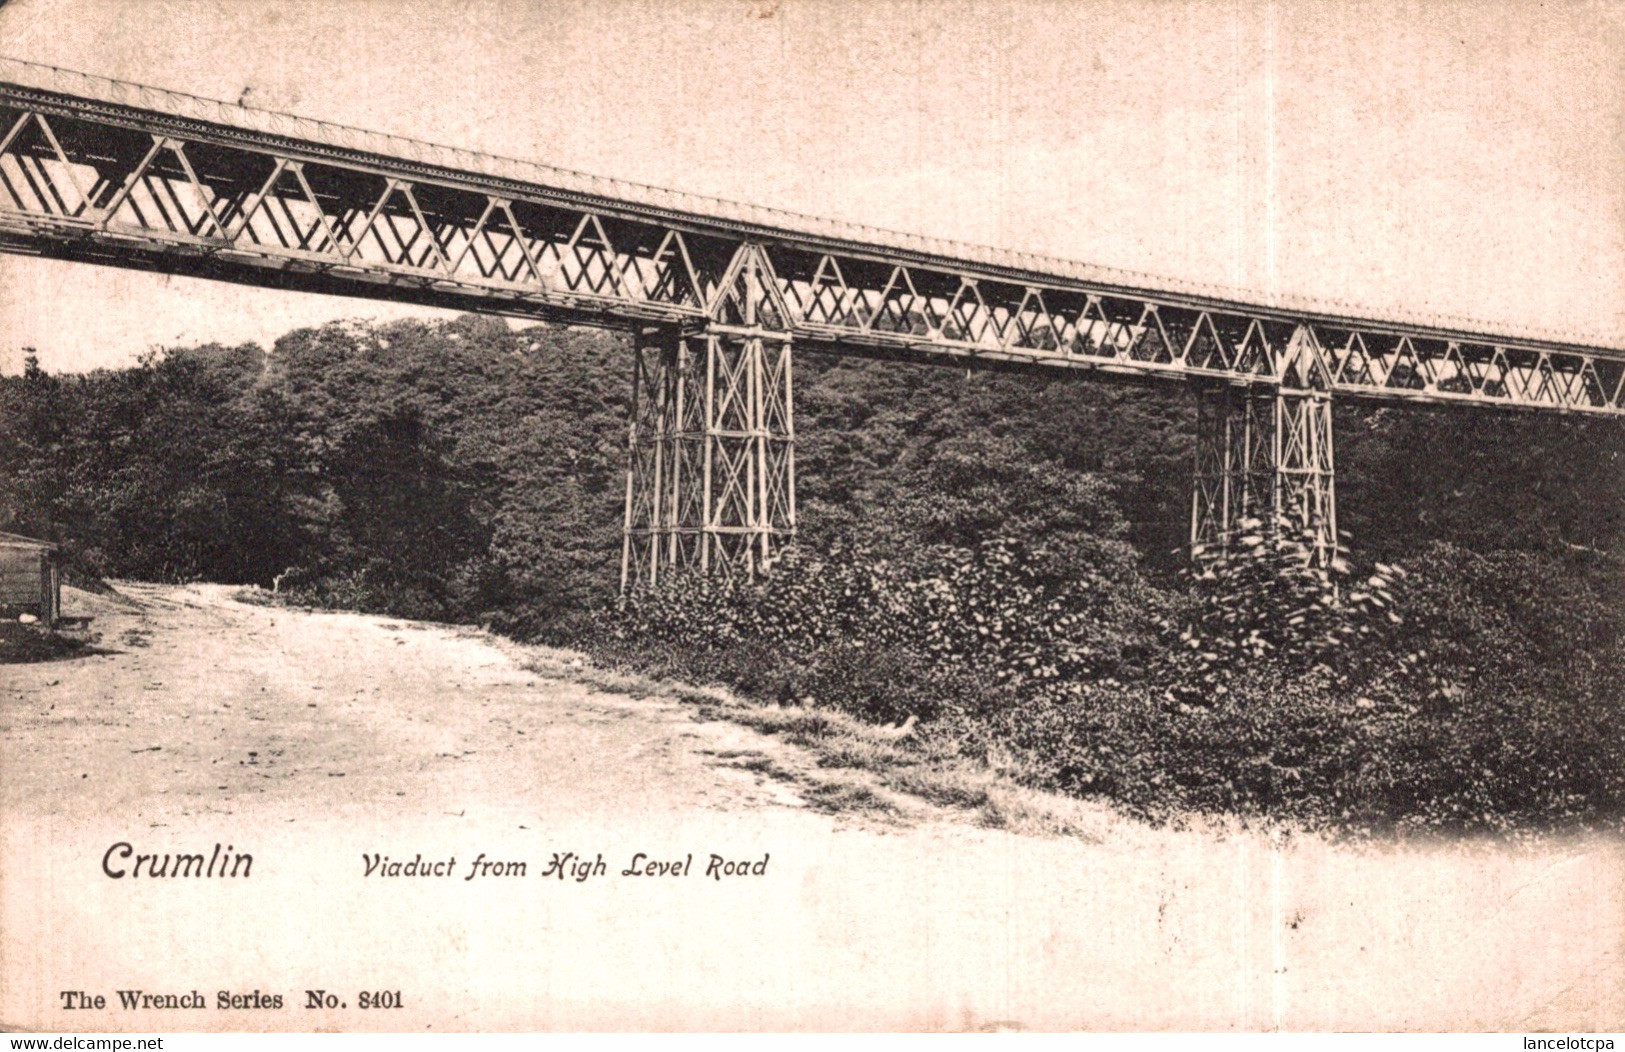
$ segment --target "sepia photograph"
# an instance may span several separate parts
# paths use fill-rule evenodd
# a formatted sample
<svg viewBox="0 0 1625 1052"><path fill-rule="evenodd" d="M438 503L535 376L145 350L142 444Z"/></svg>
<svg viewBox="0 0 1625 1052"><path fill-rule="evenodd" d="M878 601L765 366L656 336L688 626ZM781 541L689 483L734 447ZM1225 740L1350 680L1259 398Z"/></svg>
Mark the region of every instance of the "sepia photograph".
<svg viewBox="0 0 1625 1052"><path fill-rule="evenodd" d="M1533 1048L1606 1048L1625 1026L1625 1L1595 0L0 0L0 1030L20 1035L696 1032L1496 1033Z"/></svg>

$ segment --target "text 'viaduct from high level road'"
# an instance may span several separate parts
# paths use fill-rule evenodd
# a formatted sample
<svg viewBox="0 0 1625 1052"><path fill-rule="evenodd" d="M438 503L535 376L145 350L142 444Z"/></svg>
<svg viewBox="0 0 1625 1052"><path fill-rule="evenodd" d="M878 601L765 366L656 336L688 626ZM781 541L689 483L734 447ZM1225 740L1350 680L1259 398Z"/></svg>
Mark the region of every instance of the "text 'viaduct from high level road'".
<svg viewBox="0 0 1625 1052"><path fill-rule="evenodd" d="M1625 416L1625 351L1400 314L1361 316L1306 302L1249 303L1220 292L1044 257L903 234L669 191L0 58L0 250L293 289L623 328L636 340L622 587L656 583L674 569L751 574L796 530L791 347L798 343L840 353L1069 369L1190 383L1200 403L1191 522L1192 547L1219 548L1243 518L1286 519L1311 532L1320 562L1337 548L1331 398L1344 397Z"/></svg>

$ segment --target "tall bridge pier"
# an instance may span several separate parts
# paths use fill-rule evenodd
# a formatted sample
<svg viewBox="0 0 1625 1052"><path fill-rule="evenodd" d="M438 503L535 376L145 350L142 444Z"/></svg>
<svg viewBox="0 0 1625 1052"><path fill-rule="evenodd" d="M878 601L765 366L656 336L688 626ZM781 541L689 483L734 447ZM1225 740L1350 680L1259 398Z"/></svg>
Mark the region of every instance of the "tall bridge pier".
<svg viewBox="0 0 1625 1052"><path fill-rule="evenodd" d="M791 335L785 309L768 278L766 255L759 245L747 245L737 253L708 307L709 321L691 328L655 327L639 331L636 344L621 582L622 590L657 585L671 574L686 571L714 572L724 578L751 578L796 531Z"/></svg>
<svg viewBox="0 0 1625 1052"><path fill-rule="evenodd" d="M1198 552L1220 551L1248 519L1305 532L1313 560L1326 563L1337 549L1332 398L1625 417L1625 350L1546 333L1495 331L1456 319L1245 295L1047 257L912 235L644 186L0 57L0 252L622 330L634 336L634 400L625 506L622 587L656 585L678 569L754 576L796 531L792 347L967 366L1018 365L1194 387L1200 408L1189 536Z"/></svg>
<svg viewBox="0 0 1625 1052"><path fill-rule="evenodd" d="M1287 528L1304 541L1313 564L1326 565L1336 554L1338 544L1331 390L1325 357L1311 329L1299 325L1273 367L1274 384L1195 384L1198 405L1195 462L1192 484L1190 543L1193 557L1223 554L1246 521L1255 519L1266 532Z"/></svg>

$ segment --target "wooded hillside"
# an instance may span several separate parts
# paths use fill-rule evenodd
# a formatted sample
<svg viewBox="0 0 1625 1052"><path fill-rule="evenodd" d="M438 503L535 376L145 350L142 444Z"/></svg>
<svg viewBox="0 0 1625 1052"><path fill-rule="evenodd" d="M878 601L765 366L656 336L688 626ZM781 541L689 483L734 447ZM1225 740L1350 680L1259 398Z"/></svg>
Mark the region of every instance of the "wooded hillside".
<svg viewBox="0 0 1625 1052"><path fill-rule="evenodd" d="M800 552L766 585L719 596L700 583L626 609L616 608L631 362L620 336L465 317L450 322L344 323L289 333L272 348L205 346L151 354L135 368L66 377L29 368L0 382L0 528L61 541L69 565L99 576L270 584L312 602L438 620L486 623L521 637L587 647L602 656L793 700L809 697L889 721L916 714L967 751L1019 756L1022 778L1157 814L1172 808L1278 813L1326 821L1477 826L1617 818L1625 784L1619 748L1625 548L1625 429L1617 421L1458 410L1340 406L1337 419L1339 520L1351 536L1350 567L1335 580L1304 581L1261 569L1284 553L1261 541L1250 564L1199 582L1183 572L1194 407L1186 390L798 355L796 378Z"/></svg>

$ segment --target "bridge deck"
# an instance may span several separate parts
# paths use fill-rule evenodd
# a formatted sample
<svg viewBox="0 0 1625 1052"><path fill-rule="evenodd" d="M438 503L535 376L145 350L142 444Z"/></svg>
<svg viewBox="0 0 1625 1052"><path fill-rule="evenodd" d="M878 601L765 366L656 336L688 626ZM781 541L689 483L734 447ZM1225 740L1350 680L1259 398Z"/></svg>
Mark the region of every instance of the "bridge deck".
<svg viewBox="0 0 1625 1052"><path fill-rule="evenodd" d="M1443 318L1364 314L1335 305L1295 301L1246 302L1214 290L1043 257L902 234L653 188L0 58L0 250L180 273L256 284L621 327L727 322L726 300L741 245L761 244L770 265L760 326L841 351L1018 362L1144 377L1271 384L1290 338L1300 329L1322 349L1334 392L1347 396L1614 414L1625 413L1625 351L1527 333L1493 332Z"/></svg>

